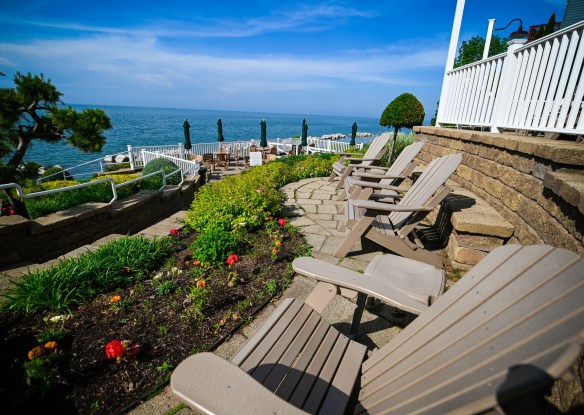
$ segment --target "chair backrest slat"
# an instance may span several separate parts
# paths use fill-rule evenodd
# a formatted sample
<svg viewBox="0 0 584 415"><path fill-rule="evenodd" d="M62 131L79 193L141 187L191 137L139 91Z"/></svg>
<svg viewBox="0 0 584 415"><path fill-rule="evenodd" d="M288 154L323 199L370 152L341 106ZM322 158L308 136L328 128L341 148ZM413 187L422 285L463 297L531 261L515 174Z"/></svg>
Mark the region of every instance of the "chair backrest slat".
<svg viewBox="0 0 584 415"><path fill-rule="evenodd" d="M364 363L358 412L364 410L370 413L447 413L455 410L465 413L481 412L502 403L506 396L521 394L523 387L529 388L532 380L557 378L579 354L584 334L584 260L576 254L566 250L543 245L526 246L506 245L493 251L388 344L376 352ZM556 364L560 360L568 365Z"/></svg>
<svg viewBox="0 0 584 415"><path fill-rule="evenodd" d="M390 133L383 133L374 139L371 143L368 149L364 155L362 159L374 159L379 160L387 151L387 145L389 141L390 137ZM363 161L362 165L371 165L373 161Z"/></svg>
<svg viewBox="0 0 584 415"><path fill-rule="evenodd" d="M397 176L402 174L413 161L416 156L421 150L425 142L418 141L405 147L388 170L386 174L389 176ZM393 182L393 179L384 179L380 182L390 184Z"/></svg>
<svg viewBox="0 0 584 415"><path fill-rule="evenodd" d="M446 181L454 172L462 160L461 154L451 154L435 159L429 163L421 175L398 203L400 205L424 206L431 196L443 186ZM401 223L408 218L411 214L410 212L391 212L388 218L395 224Z"/></svg>

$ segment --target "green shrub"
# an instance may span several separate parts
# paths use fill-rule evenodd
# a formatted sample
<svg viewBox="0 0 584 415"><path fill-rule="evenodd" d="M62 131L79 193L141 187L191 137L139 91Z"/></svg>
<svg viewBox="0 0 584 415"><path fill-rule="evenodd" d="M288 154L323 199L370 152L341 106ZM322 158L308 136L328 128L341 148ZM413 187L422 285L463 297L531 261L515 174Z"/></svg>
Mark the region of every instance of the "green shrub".
<svg viewBox="0 0 584 415"><path fill-rule="evenodd" d="M0 294L3 299L2 308L26 314L38 311L66 311L80 303L91 300L99 295L134 282L159 265L169 252L169 247L165 240L151 240L141 237L123 237L103 245L94 252L88 252L77 257L64 260L51 267L28 273L19 279L11 282L12 286Z"/></svg>
<svg viewBox="0 0 584 415"><path fill-rule="evenodd" d="M311 177L320 177L330 175L333 161L337 160L338 156L330 154L286 157L274 162L255 167L240 175L227 177L218 182L204 186L194 195L194 199L187 214L186 225L200 233L199 237L190 247L193 252L193 256L204 262L214 263L223 262L228 254L237 252L245 231L261 227L268 221L281 215L282 203L285 199L284 193L279 189L288 183Z"/></svg>
<svg viewBox="0 0 584 415"><path fill-rule="evenodd" d="M206 228L189 247L192 252L192 256L199 260L203 263L211 265L218 265L223 264L228 256L233 253L238 253L239 248L244 239L244 233L236 230L232 231L225 229L222 223L214 223Z"/></svg>
<svg viewBox="0 0 584 415"><path fill-rule="evenodd" d="M167 175L177 170L178 168L175 163L168 159L162 158L158 158L150 161L145 165L141 174L145 175L161 170ZM162 185L162 177L157 175L152 177L144 180L148 183L148 188L160 188ZM177 185L180 183L181 179L180 173L176 173L166 179L166 185Z"/></svg>
<svg viewBox="0 0 584 415"><path fill-rule="evenodd" d="M131 166L130 163L120 163L122 164L117 164L109 165L105 166L104 172L112 172L124 169L130 169Z"/></svg>

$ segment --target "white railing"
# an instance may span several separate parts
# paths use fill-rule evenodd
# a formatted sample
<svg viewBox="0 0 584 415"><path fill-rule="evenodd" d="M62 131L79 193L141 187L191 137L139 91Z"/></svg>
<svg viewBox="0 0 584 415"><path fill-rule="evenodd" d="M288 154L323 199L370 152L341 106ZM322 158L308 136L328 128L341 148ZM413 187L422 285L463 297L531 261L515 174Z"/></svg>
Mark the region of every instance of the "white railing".
<svg viewBox="0 0 584 415"><path fill-rule="evenodd" d="M173 162L178 168L181 173L181 185L183 182L185 177L193 177L198 173L199 169L199 165L198 161L194 160L188 160L182 159L165 154L157 152L147 151L142 149L140 158L144 166L150 161L159 158L164 158L169 160ZM170 175L174 174L178 174L177 171L168 174Z"/></svg>
<svg viewBox="0 0 584 415"><path fill-rule="evenodd" d="M309 138L308 141L309 147L308 145L307 151L310 153L321 152L344 153L348 151L350 147L349 143L331 140L313 139ZM362 149L363 145L362 143L355 145L355 148Z"/></svg>
<svg viewBox="0 0 584 415"><path fill-rule="evenodd" d="M519 41L511 41L508 52L452 70L447 72L439 107L437 125L447 124L466 125L472 127L490 127L491 131L499 132L503 129L515 129L572 134L584 134L583 98L584 94L584 41L583 37L584 21L583 21L523 46Z"/></svg>
<svg viewBox="0 0 584 415"><path fill-rule="evenodd" d="M66 168L55 173L37 179L37 183L40 183L50 178L54 178L58 176L62 176L64 180L74 175L78 178L86 176L89 177L93 176L97 171L104 172L104 167L107 165L115 165L126 164L129 162L123 162L115 163L117 162L107 163L105 162L103 157L89 161L72 167ZM130 154L123 152L108 156L112 158L119 155L122 156L127 156ZM92 165L96 166L97 170L88 168ZM75 172L75 170L82 170L79 172ZM88 169L91 171L82 171ZM132 167L129 168L133 169Z"/></svg>
<svg viewBox="0 0 584 415"><path fill-rule="evenodd" d="M118 184L110 177L60 188L30 193L25 193L20 185L16 183L0 184L0 190L4 190L14 188L19 196L24 199L30 199L36 197L46 196L54 194L73 190L96 185L107 182L110 183L112 191L112 199L107 203L110 204L118 199L117 189L135 182L157 175L162 175L162 185L161 189L165 187L166 183L166 179L169 175L165 175L164 170L160 170L146 175ZM170 173L170 175L174 174L176 172Z"/></svg>
<svg viewBox="0 0 584 415"><path fill-rule="evenodd" d="M181 159L185 159L185 154L184 145L181 143L175 145L143 146L135 147L128 145L128 153L130 160L132 170L137 167L144 167L144 166L141 154L142 150L150 152L163 154Z"/></svg>

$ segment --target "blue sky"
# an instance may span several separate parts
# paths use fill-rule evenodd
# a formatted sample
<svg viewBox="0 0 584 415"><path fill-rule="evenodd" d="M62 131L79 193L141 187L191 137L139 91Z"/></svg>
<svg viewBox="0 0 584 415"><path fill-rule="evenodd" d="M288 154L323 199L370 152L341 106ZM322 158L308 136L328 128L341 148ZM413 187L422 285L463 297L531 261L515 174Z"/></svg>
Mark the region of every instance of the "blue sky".
<svg viewBox="0 0 584 415"><path fill-rule="evenodd" d="M42 73L51 78L64 95L67 104L117 105L337 115L378 117L389 102L403 92L412 92L423 104L429 117L433 116L439 95L456 4L455 0L431 1L287 1L153 1L104 1L94 2L34 0L27 2L0 2L0 70L8 75L0 80L0 86L12 86L11 78L16 71ZM489 17L497 19L495 27L505 26L512 18L522 18L525 27L546 22L552 12L556 12L558 21L564 16L565 0L500 1L466 0L460 41L476 35L485 36ZM517 28L515 24L499 34L506 35Z"/></svg>

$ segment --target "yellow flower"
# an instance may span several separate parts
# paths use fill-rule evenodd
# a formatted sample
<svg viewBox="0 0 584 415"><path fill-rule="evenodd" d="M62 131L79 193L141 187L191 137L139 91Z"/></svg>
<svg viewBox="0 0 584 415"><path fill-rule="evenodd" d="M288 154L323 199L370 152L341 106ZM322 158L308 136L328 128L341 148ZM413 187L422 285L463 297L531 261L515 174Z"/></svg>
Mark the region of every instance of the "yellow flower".
<svg viewBox="0 0 584 415"><path fill-rule="evenodd" d="M121 296L117 295L110 297L110 302L112 303L116 303L120 301L121 301Z"/></svg>
<svg viewBox="0 0 584 415"><path fill-rule="evenodd" d="M57 342L55 341L49 341L44 345L44 349L50 351L55 350L57 347Z"/></svg>
<svg viewBox="0 0 584 415"><path fill-rule="evenodd" d="M276 248L277 247L281 246L281 243L278 239L275 243Z"/></svg>

